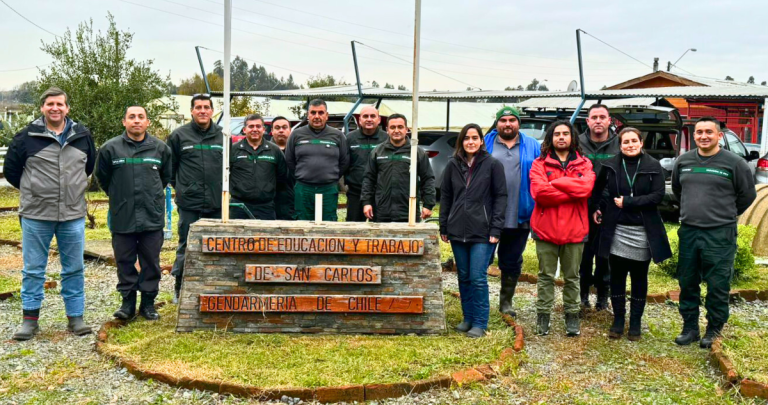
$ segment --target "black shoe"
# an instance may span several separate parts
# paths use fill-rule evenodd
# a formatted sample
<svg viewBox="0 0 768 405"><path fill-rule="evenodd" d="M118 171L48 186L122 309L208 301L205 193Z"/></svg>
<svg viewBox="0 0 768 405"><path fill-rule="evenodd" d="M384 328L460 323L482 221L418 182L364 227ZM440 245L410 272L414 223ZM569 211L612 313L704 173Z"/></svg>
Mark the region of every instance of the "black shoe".
<svg viewBox="0 0 768 405"><path fill-rule="evenodd" d="M458 332L465 333L471 329L471 323L466 321L463 321L455 327L455 330Z"/></svg>
<svg viewBox="0 0 768 405"><path fill-rule="evenodd" d="M575 337L580 335L580 321L578 313L565 313L566 335L569 337Z"/></svg>
<svg viewBox="0 0 768 405"><path fill-rule="evenodd" d="M598 297L597 301L595 305L595 311L598 311L597 312L606 310L609 308L608 303L608 301L606 297Z"/></svg>
<svg viewBox="0 0 768 405"><path fill-rule="evenodd" d="M614 317L613 323L609 330L608 336L612 339L619 339L623 335L625 323L625 318L624 314L615 314Z"/></svg>
<svg viewBox="0 0 768 405"><path fill-rule="evenodd" d="M142 292L141 298L141 302L139 310L140 315L146 319L152 321L156 320L160 318L160 316L155 307L154 301L157 294L151 294Z"/></svg>
<svg viewBox="0 0 768 405"><path fill-rule="evenodd" d="M513 308L513 301L518 280L519 277L506 275L502 274L501 281L499 310L502 314L506 314L516 318L516 313Z"/></svg>
<svg viewBox="0 0 768 405"><path fill-rule="evenodd" d="M123 296L122 301L122 305L113 315L115 318L127 321L133 319L136 315L136 303L137 295L136 291L132 291Z"/></svg>
<svg viewBox="0 0 768 405"><path fill-rule="evenodd" d="M550 320L551 316L547 313L539 313L537 316L537 335L548 335L550 327Z"/></svg>
<svg viewBox="0 0 768 405"><path fill-rule="evenodd" d="M721 336L722 327L712 326L708 325L704 336L700 342L700 348L711 348L712 344L717 338Z"/></svg>
<svg viewBox="0 0 768 405"><path fill-rule="evenodd" d="M682 332L675 339L675 343L682 346L686 346L700 339L700 334L697 326L695 329L691 328L684 328Z"/></svg>

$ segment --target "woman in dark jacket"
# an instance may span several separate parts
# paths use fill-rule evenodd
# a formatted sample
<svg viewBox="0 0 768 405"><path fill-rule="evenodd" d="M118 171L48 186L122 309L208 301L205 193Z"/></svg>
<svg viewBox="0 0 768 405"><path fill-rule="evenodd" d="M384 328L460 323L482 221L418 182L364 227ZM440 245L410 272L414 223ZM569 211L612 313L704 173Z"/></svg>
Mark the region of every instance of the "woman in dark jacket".
<svg viewBox="0 0 768 405"><path fill-rule="evenodd" d="M648 271L651 258L658 263L672 256L665 228L657 208L665 193L665 181L662 169L658 161L644 152L641 131L630 127L622 130L618 135L621 153L604 163L596 181L592 196L593 220L602 226L597 248L599 257L608 258L611 271L611 298L614 314L614 321L608 336L614 339L620 338L624 331L626 307L626 278L629 273L631 280L631 295L628 340L640 340L642 315L644 311L648 286Z"/></svg>
<svg viewBox="0 0 768 405"><path fill-rule="evenodd" d="M457 138L454 155L445 168L441 188L440 215L440 232L442 240L451 243L457 268L463 315L463 321L455 329L460 332L466 332L468 337L476 338L484 336L489 316L489 297L487 279L487 270L491 253L499 238L504 223L507 198L506 183L503 166L486 151L480 127L476 124L468 124L462 130Z"/></svg>

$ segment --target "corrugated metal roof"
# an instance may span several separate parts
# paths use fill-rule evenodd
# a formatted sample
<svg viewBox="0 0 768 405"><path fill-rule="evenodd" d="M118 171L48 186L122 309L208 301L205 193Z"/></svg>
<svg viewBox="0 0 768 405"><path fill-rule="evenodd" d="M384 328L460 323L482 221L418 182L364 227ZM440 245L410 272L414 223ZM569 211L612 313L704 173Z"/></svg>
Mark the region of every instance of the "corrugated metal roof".
<svg viewBox="0 0 768 405"><path fill-rule="evenodd" d="M531 98L521 102L517 105L522 108L553 109L567 109L574 110L581 104L581 97L552 97L550 98ZM603 101L603 104L611 108L616 107L647 107L656 102L656 98L650 97L642 98L629 98ZM584 104L584 109L592 103L588 102ZM591 101L596 102L596 99Z"/></svg>
<svg viewBox="0 0 768 405"><path fill-rule="evenodd" d="M585 96L589 99L603 99L649 97L710 98L729 99L757 99L768 98L768 86L750 85L728 81L726 85L710 86L649 88L643 89L587 91ZM580 92L506 91L482 90L483 91L433 92L423 91L418 95L422 99L465 99L518 98L580 97ZM321 88L267 91L232 91L232 96L287 97L358 97L357 86L334 86ZM373 98L409 99L413 93L409 91L366 87L362 89L364 97ZM223 92L211 92L216 96L221 96Z"/></svg>

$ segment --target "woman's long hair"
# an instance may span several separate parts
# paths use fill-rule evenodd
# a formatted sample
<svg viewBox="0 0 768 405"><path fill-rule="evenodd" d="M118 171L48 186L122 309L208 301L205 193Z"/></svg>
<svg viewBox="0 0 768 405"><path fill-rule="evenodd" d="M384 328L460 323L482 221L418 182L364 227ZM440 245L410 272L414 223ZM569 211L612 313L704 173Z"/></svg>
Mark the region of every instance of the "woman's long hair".
<svg viewBox="0 0 768 405"><path fill-rule="evenodd" d="M475 129L479 136L482 143L478 151L482 150L486 150L486 146L484 140L482 129L479 125L474 123L471 123L464 126L460 132L457 138L455 145L454 156L460 158L465 161L467 160L467 156L463 146L463 142L466 137L469 130L471 129Z"/></svg>
<svg viewBox="0 0 768 405"><path fill-rule="evenodd" d="M578 135L575 128L571 122L566 120L558 120L549 125L545 134L541 147L540 159L544 159L551 154L554 150L553 140L555 129L559 126L563 125L568 127L571 135L570 152L577 152L582 155L582 151L579 144Z"/></svg>

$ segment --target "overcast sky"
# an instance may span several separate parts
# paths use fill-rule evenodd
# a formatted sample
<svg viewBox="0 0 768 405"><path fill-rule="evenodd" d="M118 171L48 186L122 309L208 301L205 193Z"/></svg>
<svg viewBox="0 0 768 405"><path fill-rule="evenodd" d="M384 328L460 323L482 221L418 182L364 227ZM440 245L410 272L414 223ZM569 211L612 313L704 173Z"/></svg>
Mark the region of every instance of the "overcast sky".
<svg viewBox="0 0 768 405"><path fill-rule="evenodd" d="M768 80L768 31L765 20L768 10L765 0L721 1L705 0L583 1L488 1L424 0L422 12L422 66L439 73L421 70L421 90L463 90L469 86L492 89L528 84L535 76L552 90L565 90L571 80L578 79L578 70L575 31L578 27L641 61L636 61L586 35L582 35L586 89L597 89L652 72L653 57L659 57L662 70L689 48L698 48L684 57L677 66L696 75L723 79L727 74L742 82L752 74L758 83ZM233 53L265 66L279 76L293 74L295 82L304 83L310 74L330 74L353 84L355 78L349 41L353 39L395 56L387 55L367 47L357 46L362 80L412 87L414 4L412 0L367 1L313 0L234 0ZM175 83L200 71L193 46L223 50L223 0L3 0L18 12L57 35L91 17L97 29L105 29L107 11L114 14L119 29L136 33L129 56L141 60L152 59L157 70L170 74ZM0 89L9 89L38 75L34 67L49 64L51 59L39 49L41 41L51 42L55 37L21 18L0 2ZM207 71L212 69L214 61L224 56L216 51L202 50Z"/></svg>

